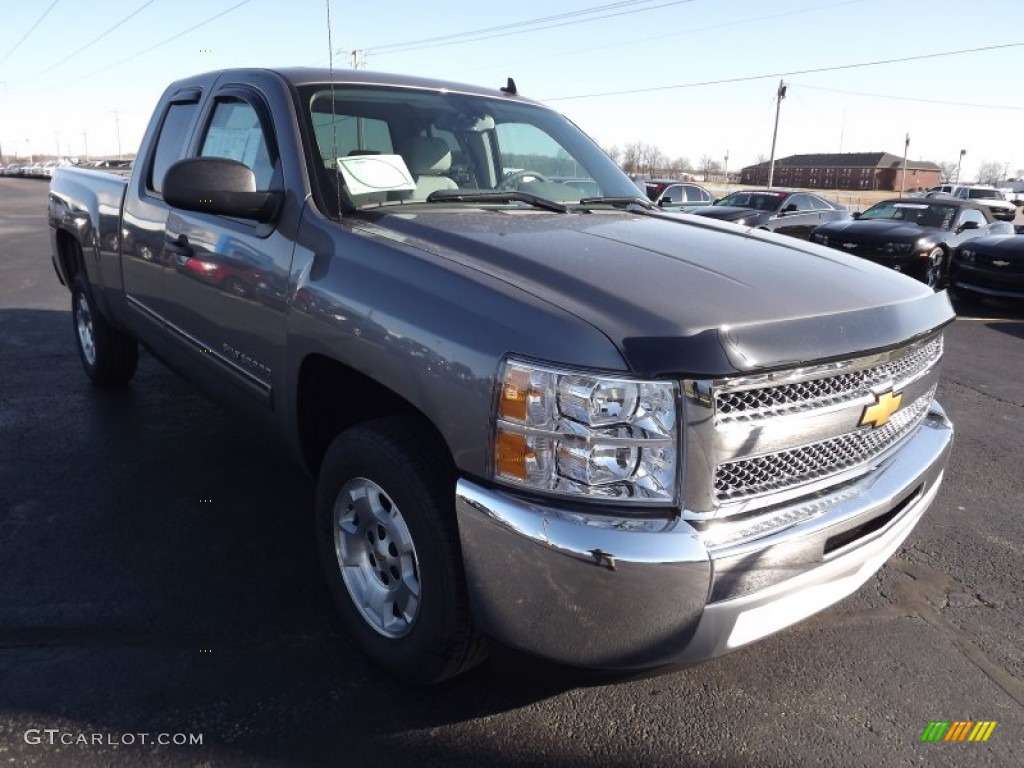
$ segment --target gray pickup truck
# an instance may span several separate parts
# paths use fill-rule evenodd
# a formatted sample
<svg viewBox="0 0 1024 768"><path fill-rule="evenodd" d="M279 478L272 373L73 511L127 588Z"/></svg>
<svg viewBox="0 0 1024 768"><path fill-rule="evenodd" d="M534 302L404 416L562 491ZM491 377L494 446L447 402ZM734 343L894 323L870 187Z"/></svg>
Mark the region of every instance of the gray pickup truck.
<svg viewBox="0 0 1024 768"><path fill-rule="evenodd" d="M54 267L71 294L74 336L85 371L98 386L126 385L135 371L139 344L203 389L281 437L317 481L315 528L327 578L346 625L369 656L396 676L426 684L450 678L483 658L486 636L558 662L593 668L634 669L707 660L789 626L852 593L898 548L936 496L951 446L952 426L934 399L943 349L942 328L954 318L946 296L874 264L822 247L705 218L659 212L595 144L562 115L518 95L513 82L497 90L370 72L225 70L176 82L166 91L149 125L130 176L60 167L52 180L48 209Z"/></svg>

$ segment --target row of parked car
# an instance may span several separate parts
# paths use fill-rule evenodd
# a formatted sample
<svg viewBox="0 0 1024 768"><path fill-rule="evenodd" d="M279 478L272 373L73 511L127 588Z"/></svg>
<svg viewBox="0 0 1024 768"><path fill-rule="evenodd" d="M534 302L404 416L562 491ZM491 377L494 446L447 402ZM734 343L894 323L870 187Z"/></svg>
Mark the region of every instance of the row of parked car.
<svg viewBox="0 0 1024 768"><path fill-rule="evenodd" d="M1005 205L1016 211L997 191L998 199L985 194L974 194L978 187L936 188L917 197L897 198L880 201L863 212L850 213L844 206L808 192L767 189L737 191L719 199L697 184L659 181L637 181L638 186L664 211L694 214L747 227L799 237L854 255L916 278L935 290L950 286L962 300L973 300L987 297L1024 299L1024 227L1013 227Z"/></svg>
<svg viewBox="0 0 1024 768"><path fill-rule="evenodd" d="M31 163L13 163L6 165L0 164L0 176L12 176L47 179L52 177L55 169L60 166L69 165L109 170L128 169L132 166L130 160L97 160L83 163L72 163L68 161L51 161Z"/></svg>

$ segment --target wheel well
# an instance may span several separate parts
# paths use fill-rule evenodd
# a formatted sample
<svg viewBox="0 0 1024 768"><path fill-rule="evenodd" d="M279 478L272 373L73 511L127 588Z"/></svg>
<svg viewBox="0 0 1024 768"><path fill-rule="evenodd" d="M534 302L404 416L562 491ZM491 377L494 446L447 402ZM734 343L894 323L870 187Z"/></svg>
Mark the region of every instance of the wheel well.
<svg viewBox="0 0 1024 768"><path fill-rule="evenodd" d="M57 254L69 288L79 272L84 271L84 264L81 246L71 234L63 230L58 230L56 234Z"/></svg>
<svg viewBox="0 0 1024 768"><path fill-rule="evenodd" d="M447 451L447 445L439 431L421 411L402 397L364 374L325 356L315 354L307 357L300 367L297 391L297 414L299 437L304 460L311 473L316 475L329 445L339 433L359 423L390 415L410 415L418 418L435 434L439 447Z"/></svg>

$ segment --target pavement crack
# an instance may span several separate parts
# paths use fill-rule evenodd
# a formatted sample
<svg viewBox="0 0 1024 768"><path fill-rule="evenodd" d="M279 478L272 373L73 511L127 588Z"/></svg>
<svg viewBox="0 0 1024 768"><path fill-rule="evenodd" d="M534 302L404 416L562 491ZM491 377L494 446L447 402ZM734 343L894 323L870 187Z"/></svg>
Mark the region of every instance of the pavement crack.
<svg viewBox="0 0 1024 768"><path fill-rule="evenodd" d="M946 382L963 388L996 402L1018 408L1024 408L1024 403L1019 402L1001 397L964 381L946 376Z"/></svg>
<svg viewBox="0 0 1024 768"><path fill-rule="evenodd" d="M965 587L947 574L924 565L904 560L893 558L888 565L910 577L910 581L894 585L894 591L898 605L910 610L948 639L968 661L1019 705L1024 707L1024 681L1019 679L996 662L981 648L957 627L942 615L942 610L950 605L950 595L964 593L975 596L976 591Z"/></svg>

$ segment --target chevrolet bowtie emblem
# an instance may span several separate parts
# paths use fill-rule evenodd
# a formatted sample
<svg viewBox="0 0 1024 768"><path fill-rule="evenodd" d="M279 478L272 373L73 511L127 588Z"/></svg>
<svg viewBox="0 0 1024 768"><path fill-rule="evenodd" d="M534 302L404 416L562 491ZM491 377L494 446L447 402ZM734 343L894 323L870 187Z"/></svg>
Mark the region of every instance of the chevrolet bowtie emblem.
<svg viewBox="0 0 1024 768"><path fill-rule="evenodd" d="M876 400L875 404L866 406L859 423L862 426L870 426L878 428L886 424L894 413L899 409L902 398L902 393L894 393L890 391L875 395Z"/></svg>

